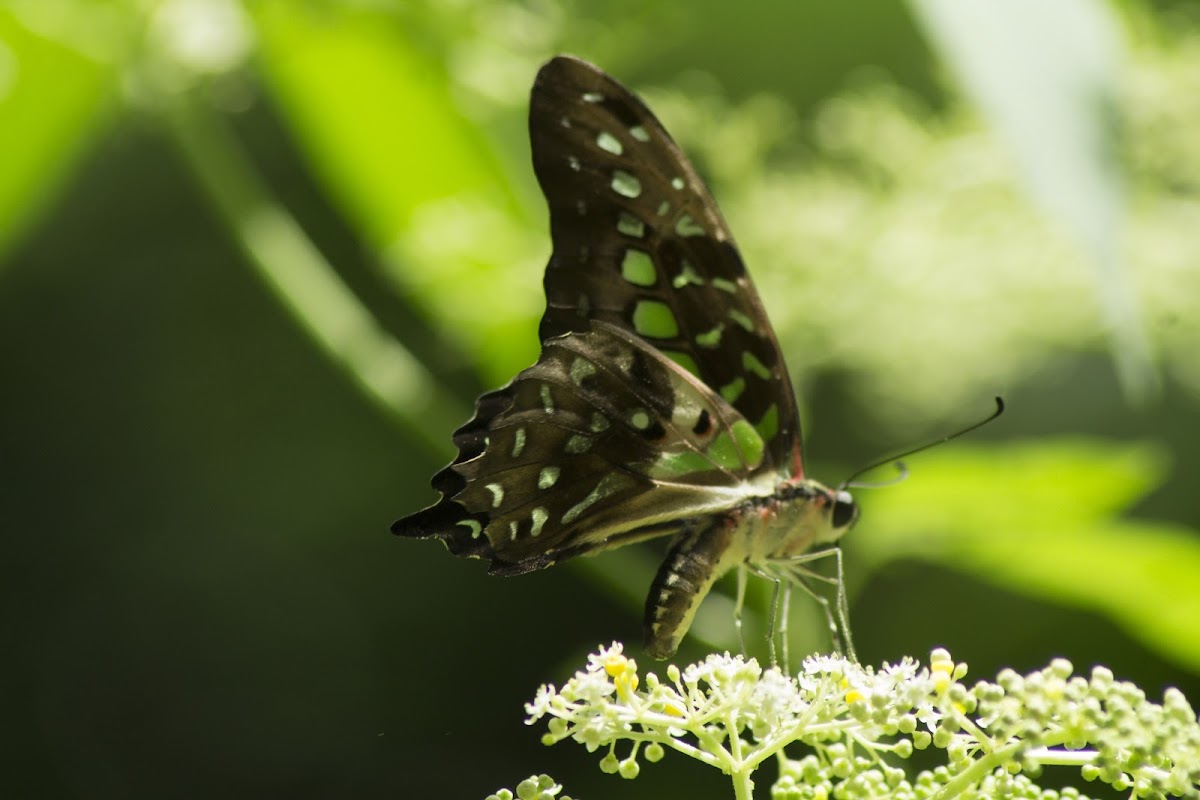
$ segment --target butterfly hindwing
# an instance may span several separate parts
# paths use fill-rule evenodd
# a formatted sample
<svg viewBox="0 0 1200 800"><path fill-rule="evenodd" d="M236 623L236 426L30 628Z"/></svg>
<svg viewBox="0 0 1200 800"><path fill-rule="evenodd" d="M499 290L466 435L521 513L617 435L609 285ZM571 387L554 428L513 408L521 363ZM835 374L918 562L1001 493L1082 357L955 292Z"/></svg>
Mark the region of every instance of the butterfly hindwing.
<svg viewBox="0 0 1200 800"><path fill-rule="evenodd" d="M507 388L481 398L476 416L455 435L461 456L433 481L445 496L440 504L400 522L410 535L435 535L445 539L454 553L491 558L494 572L510 574L543 567L567 557L675 531L681 521L728 509L752 494L769 493L773 483L747 484L744 478L760 466L765 456L763 439L737 411L688 372L621 328L597 321L587 329L547 340L537 364L521 372Z"/></svg>
<svg viewBox="0 0 1200 800"><path fill-rule="evenodd" d="M584 328L590 320L602 320L632 332L696 375L754 425L767 444L763 467L798 478L802 475L797 412L791 383L770 323L717 206L686 157L651 112L638 98L601 70L575 58L560 56L547 63L537 76L531 99L530 128L534 169L550 209L553 252L545 276L547 307L538 332L543 339Z"/></svg>

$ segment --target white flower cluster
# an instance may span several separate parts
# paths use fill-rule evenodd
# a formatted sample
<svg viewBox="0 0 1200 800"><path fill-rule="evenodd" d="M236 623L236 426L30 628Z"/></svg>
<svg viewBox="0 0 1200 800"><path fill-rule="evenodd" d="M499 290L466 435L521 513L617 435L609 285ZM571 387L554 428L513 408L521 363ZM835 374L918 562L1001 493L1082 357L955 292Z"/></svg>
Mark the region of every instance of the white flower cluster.
<svg viewBox="0 0 1200 800"><path fill-rule="evenodd" d="M515 793L507 789L501 789L496 793L488 796L485 800L514 800L514 796L518 800L572 800L567 796L558 797L562 787L549 776L544 774L532 776L518 784Z"/></svg>
<svg viewBox="0 0 1200 800"><path fill-rule="evenodd" d="M1045 790L1034 783L1044 765L1075 765L1084 776L1146 798L1200 797L1200 723L1180 692L1168 690L1163 706L1148 702L1141 691L1098 667L1089 680L1075 675L1065 659L1024 677L1007 670L993 683L981 682L969 689L960 682L967 670L943 650L934 650L927 668L908 658L876 670L839 657L811 656L795 678L739 656L715 655L682 670L669 665L665 682L648 672L642 689L636 665L616 643L589 656L587 665L560 689L543 685L527 708L529 725L548 716L547 745L570 737L593 751L606 747L600 768L632 779L639 773L639 757L657 762L669 748L711 765L732 778L735 798L751 797L753 771L773 755L781 761L781 777L771 791L774 800L825 798L1038 797L1081 797L1075 789ZM945 764L910 780L902 769L886 764L887 753L902 759L930 745L945 752ZM785 757L784 747L799 743L812 752L798 761ZM615 751L622 740L631 744L623 759Z"/></svg>

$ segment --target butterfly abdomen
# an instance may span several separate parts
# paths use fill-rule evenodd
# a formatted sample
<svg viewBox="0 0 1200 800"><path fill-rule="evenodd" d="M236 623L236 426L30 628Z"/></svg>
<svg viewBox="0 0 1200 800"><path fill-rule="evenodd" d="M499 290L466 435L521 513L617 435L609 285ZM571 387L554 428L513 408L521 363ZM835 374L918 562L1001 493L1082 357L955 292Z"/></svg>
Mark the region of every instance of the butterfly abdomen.
<svg viewBox="0 0 1200 800"><path fill-rule="evenodd" d="M716 581L743 559L742 548L732 546L740 533L734 516L715 516L696 520L697 527L680 533L673 542L651 585L646 603L644 625L645 646L648 654L657 659L666 659L675 653L700 604Z"/></svg>

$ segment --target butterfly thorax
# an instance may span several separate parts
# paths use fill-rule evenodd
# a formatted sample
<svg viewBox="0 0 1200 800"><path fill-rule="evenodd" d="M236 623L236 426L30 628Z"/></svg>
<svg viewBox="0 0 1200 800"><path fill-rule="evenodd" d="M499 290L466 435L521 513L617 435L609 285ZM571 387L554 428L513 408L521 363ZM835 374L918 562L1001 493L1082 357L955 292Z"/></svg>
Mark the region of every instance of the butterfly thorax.
<svg viewBox="0 0 1200 800"><path fill-rule="evenodd" d="M664 658L674 653L704 597L719 578L740 564L761 565L793 558L837 541L855 521L858 512L848 492L828 489L814 480L790 479L778 484L773 494L751 498L724 513L695 520L677 535L651 586L645 612L646 649L653 657Z"/></svg>
<svg viewBox="0 0 1200 800"><path fill-rule="evenodd" d="M746 544L744 561L754 563L792 558L818 547L836 542L853 523L857 516L857 510L847 492L831 490L813 480L789 481L780 484L773 495L753 501L753 513L746 514L740 525L745 531Z"/></svg>

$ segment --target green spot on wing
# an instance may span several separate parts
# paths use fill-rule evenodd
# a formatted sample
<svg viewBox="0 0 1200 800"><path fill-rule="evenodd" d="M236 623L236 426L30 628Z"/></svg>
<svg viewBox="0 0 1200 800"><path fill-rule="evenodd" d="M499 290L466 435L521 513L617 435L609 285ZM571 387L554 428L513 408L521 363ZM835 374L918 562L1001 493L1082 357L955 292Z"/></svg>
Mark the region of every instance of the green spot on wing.
<svg viewBox="0 0 1200 800"><path fill-rule="evenodd" d="M744 420L739 420L727 431L723 431L714 438L704 453L690 450L684 452L661 454L651 467L650 474L653 479L667 480L717 469L732 471L756 467L761 463L764 453L764 442L754 427Z"/></svg>
<svg viewBox="0 0 1200 800"><path fill-rule="evenodd" d="M678 333L678 325L673 312L667 304L657 301L644 300L638 302L634 311L632 321L635 331L642 336L664 339L675 337Z"/></svg>
<svg viewBox="0 0 1200 800"><path fill-rule="evenodd" d="M641 220L626 212L621 212L618 219L617 228L619 232L625 235L640 238L644 237L645 231L645 225Z"/></svg>
<svg viewBox="0 0 1200 800"><path fill-rule="evenodd" d="M569 454L577 455L585 453L589 451L592 445L592 441L591 437L580 434L573 434L567 441L564 446L564 450Z"/></svg>
<svg viewBox="0 0 1200 800"><path fill-rule="evenodd" d="M738 309L731 309L727 312L727 316L733 321L748 332L754 333L755 329L754 323L752 319Z"/></svg>
<svg viewBox="0 0 1200 800"><path fill-rule="evenodd" d="M476 539L481 535L482 527L478 521L471 519L456 521L456 525L466 527L469 531L472 539Z"/></svg>
<svg viewBox="0 0 1200 800"><path fill-rule="evenodd" d="M716 348L720 344L724 327L723 324L719 324L707 332L699 334L695 337L697 344L702 347L709 348Z"/></svg>
<svg viewBox="0 0 1200 800"><path fill-rule="evenodd" d="M775 437L779 430L778 405L773 402L755 427L763 440L770 440Z"/></svg>
<svg viewBox="0 0 1200 800"><path fill-rule="evenodd" d="M629 173L619 170L614 172L611 184L612 188L616 193L629 198L636 198L640 196L642 189L639 179L635 176Z"/></svg>
<svg viewBox="0 0 1200 800"><path fill-rule="evenodd" d="M733 404L739 399L746 387L746 382L744 378L738 377L729 383L721 387L719 391L721 395L728 403Z"/></svg>
<svg viewBox="0 0 1200 800"><path fill-rule="evenodd" d="M723 432L715 438L709 447L708 452L713 461L723 468L733 470L745 466L752 468L760 464L764 450L763 439L751 424L743 419L734 423L728 433Z"/></svg>
<svg viewBox="0 0 1200 800"><path fill-rule="evenodd" d="M709 471L715 468L713 462L703 454L695 451L688 451L680 453L661 454L650 468L650 477L660 480L676 478L695 473Z"/></svg>
<svg viewBox="0 0 1200 800"><path fill-rule="evenodd" d="M656 271L652 260L648 253L635 248L630 248L626 250L621 268L623 278L628 282L637 286L648 287L655 285L657 278Z"/></svg>
<svg viewBox="0 0 1200 800"><path fill-rule="evenodd" d="M585 379L595 374L596 368L591 362L581 357L576 357L572 363L569 372L572 381L577 385L581 385Z"/></svg>
<svg viewBox="0 0 1200 800"><path fill-rule="evenodd" d="M542 507L535 507L531 513L531 528L530 535L534 537L539 535L545 523L548 519L548 513L546 509Z"/></svg>
<svg viewBox="0 0 1200 800"><path fill-rule="evenodd" d="M543 490L552 487L556 482L560 473L560 469L555 466L547 466L540 471L538 479L538 487Z"/></svg>
<svg viewBox="0 0 1200 800"><path fill-rule="evenodd" d="M682 237L698 236L706 234L704 228L694 221L690 215L684 214L679 219L676 224L675 229L677 234Z"/></svg>
<svg viewBox="0 0 1200 800"><path fill-rule="evenodd" d="M679 289L689 284L698 285L704 285L704 278L699 274L691 263L684 259L682 262L680 273L674 277L672 282L675 289Z"/></svg>
<svg viewBox="0 0 1200 800"><path fill-rule="evenodd" d="M564 524L570 524L595 503L630 486L633 482L629 477L618 472L613 472L605 476L591 493L581 501L566 511L561 519Z"/></svg>
<svg viewBox="0 0 1200 800"><path fill-rule="evenodd" d="M664 350L663 353L678 365L698 378L700 377L700 371L697 363L689 354L677 351Z"/></svg>
<svg viewBox="0 0 1200 800"><path fill-rule="evenodd" d="M761 463L764 452L764 441L747 421L740 420L732 426L732 432L740 448L748 466L754 467Z"/></svg>
<svg viewBox="0 0 1200 800"><path fill-rule="evenodd" d="M771 379L771 372L758 358L748 351L742 353L742 359L743 367L748 371L765 380Z"/></svg>
<svg viewBox="0 0 1200 800"><path fill-rule="evenodd" d="M619 140L611 134L605 131L601 131L597 137L597 143L600 148L612 154L619 155L623 154L623 147Z"/></svg>
<svg viewBox="0 0 1200 800"><path fill-rule="evenodd" d="M737 293L738 289L736 282L723 278L715 278L711 281L713 287L731 294Z"/></svg>

